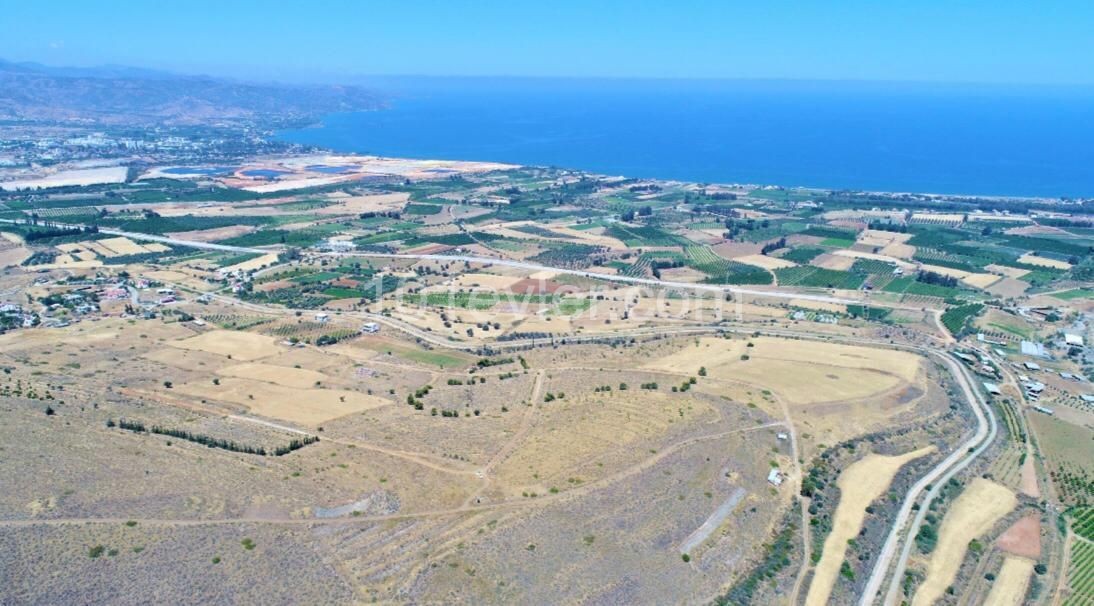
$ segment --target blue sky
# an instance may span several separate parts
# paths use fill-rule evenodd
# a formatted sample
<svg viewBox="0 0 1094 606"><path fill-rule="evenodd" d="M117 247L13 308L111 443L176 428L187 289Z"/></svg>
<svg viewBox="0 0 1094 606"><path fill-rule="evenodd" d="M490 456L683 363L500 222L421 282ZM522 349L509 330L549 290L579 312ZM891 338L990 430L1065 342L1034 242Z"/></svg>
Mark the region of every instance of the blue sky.
<svg viewBox="0 0 1094 606"><path fill-rule="evenodd" d="M269 2L184 0L179 2L0 0L0 58L60 65L122 64L264 79L333 80L356 74L832 79L1055 84L1094 84L1094 2L1038 2L935 0L841 0L682 2L508 1Z"/></svg>

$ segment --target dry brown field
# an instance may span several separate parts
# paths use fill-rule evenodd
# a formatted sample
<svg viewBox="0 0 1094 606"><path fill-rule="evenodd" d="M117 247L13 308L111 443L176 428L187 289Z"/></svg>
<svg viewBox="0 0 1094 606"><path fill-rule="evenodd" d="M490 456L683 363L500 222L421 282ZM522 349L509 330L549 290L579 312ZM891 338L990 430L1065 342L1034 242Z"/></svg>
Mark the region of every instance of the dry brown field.
<svg viewBox="0 0 1094 606"><path fill-rule="evenodd" d="M1004 560L1001 568L984 603L994 606L1018 606L1024 603L1035 563L1035 561L1025 558L1007 556Z"/></svg>
<svg viewBox="0 0 1094 606"><path fill-rule="evenodd" d="M1064 261L1038 256L1031 253L1028 253L1018 258L1018 262L1027 264L1047 267L1057 269L1067 270L1071 268L1071 264Z"/></svg>
<svg viewBox="0 0 1094 606"><path fill-rule="evenodd" d="M1014 493L1000 485L982 478L974 478L948 509L944 517L939 532L938 543L930 558L925 579L913 595L913 606L926 606L934 603L953 582L967 551L969 542L988 532L996 522L1012 510L1018 504Z"/></svg>
<svg viewBox="0 0 1094 606"><path fill-rule="evenodd" d="M837 483L840 489L840 498L832 524L832 529L825 541L821 558L816 567L805 602L807 606L827 604L846 552L849 539L853 539L858 535L866 515L866 507L885 492L896 474L905 463L935 451L933 445L898 456L884 456L871 453L847 467L840 473Z"/></svg>
<svg viewBox="0 0 1094 606"><path fill-rule="evenodd" d="M183 340L167 343L172 347L195 350L218 354L234 360L251 361L279 353L285 349L274 338L252 333L236 331L213 330Z"/></svg>
<svg viewBox="0 0 1094 606"><path fill-rule="evenodd" d="M1037 560L1041 554L1041 531L1040 516L1035 513L1031 513L1018 520L1013 524L996 539L996 546L1003 551L1014 555Z"/></svg>
<svg viewBox="0 0 1094 606"><path fill-rule="evenodd" d="M797 266L793 262L775 257L754 254L735 257L735 261L760 267L769 270L784 268Z"/></svg>

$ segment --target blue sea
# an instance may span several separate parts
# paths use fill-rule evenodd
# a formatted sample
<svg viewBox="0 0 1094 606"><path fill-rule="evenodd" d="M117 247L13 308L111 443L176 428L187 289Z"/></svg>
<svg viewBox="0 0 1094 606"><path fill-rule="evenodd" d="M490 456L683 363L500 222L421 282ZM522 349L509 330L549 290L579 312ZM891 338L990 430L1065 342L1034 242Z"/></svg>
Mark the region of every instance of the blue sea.
<svg viewBox="0 0 1094 606"><path fill-rule="evenodd" d="M1023 196L1094 196L1094 88L777 81L741 81L404 78L383 80L376 86L389 97L388 109L327 116L321 126L281 132L281 139L347 151L400 157L495 161L571 168L606 174L718 183L746 183L882 191Z"/></svg>

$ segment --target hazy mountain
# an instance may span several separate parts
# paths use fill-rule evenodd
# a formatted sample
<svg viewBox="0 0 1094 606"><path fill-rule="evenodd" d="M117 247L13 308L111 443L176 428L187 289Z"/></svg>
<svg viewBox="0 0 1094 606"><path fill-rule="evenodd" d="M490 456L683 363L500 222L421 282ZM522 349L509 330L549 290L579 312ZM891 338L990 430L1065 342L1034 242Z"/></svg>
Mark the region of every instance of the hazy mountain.
<svg viewBox="0 0 1094 606"><path fill-rule="evenodd" d="M366 88L355 86L320 85L289 85L273 83L254 83L203 76L190 76L123 66L107 66L87 68L46 66L34 63L14 63L0 60L0 120L117 124L238 124L255 123L268 126L304 123L328 113L374 109L381 105L380 96Z"/></svg>

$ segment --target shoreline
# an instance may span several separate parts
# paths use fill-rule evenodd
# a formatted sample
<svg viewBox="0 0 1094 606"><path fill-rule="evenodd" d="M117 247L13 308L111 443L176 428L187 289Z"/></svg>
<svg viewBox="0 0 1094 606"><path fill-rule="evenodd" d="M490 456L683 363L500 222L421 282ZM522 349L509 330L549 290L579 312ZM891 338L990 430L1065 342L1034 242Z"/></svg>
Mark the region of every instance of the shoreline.
<svg viewBox="0 0 1094 606"><path fill-rule="evenodd" d="M285 136L295 133L332 130L327 121L329 115L316 122L302 128L280 129L273 131L273 139L280 142L308 146L327 154L372 156L385 158L421 161L487 163L498 163L530 168L553 168L578 172L601 177L632 179L707 186L762 189L767 188L776 188L789 191L798 190L825 192L845 191L856 194L874 195L890 197L912 196L953 200L1026 201L1073 204L1094 200L1094 193L1088 196L1047 196L1010 194L948 193L937 191L922 191L824 186L799 184L793 185L746 181L732 182L621 174L616 174L575 166L523 162L506 159L489 159L428 154L386 153L380 151L345 148L311 142L298 141ZM383 111L390 111L391 108L384 108L333 115L349 115L372 114Z"/></svg>

